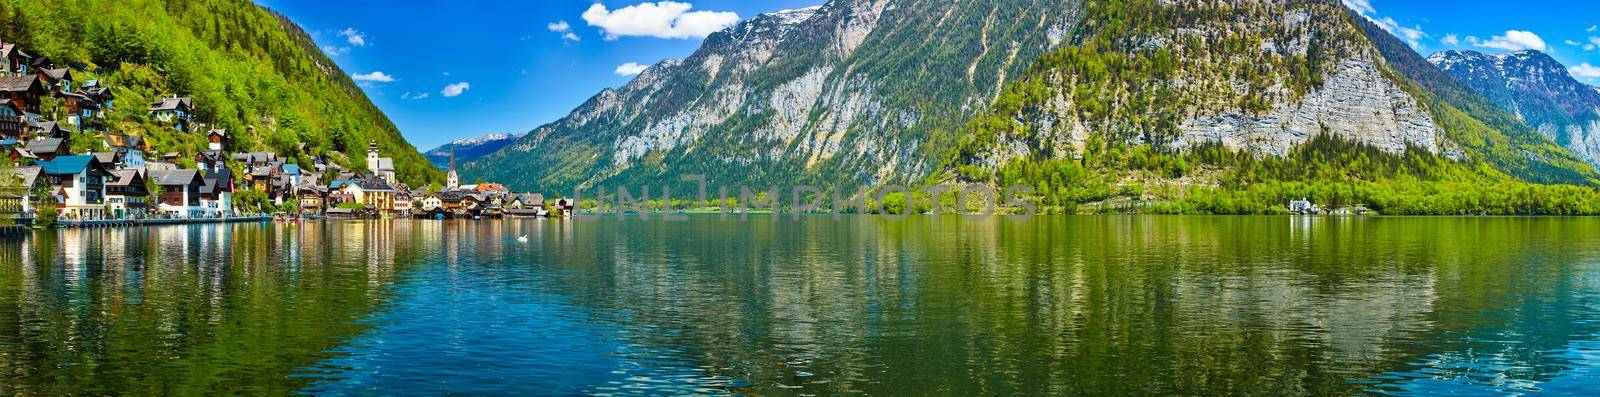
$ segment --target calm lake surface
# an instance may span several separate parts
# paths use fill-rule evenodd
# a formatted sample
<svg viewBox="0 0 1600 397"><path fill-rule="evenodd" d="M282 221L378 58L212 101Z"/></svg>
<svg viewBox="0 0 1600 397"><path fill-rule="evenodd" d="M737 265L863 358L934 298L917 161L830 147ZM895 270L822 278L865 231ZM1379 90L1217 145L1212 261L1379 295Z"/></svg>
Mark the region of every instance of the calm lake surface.
<svg viewBox="0 0 1600 397"><path fill-rule="evenodd" d="M1001 394L1413 394L1600 393L1600 219L1551 218L1037 217L1025 222L914 216L902 221L868 217L707 217L685 221L637 220L389 221L188 226L55 231L0 243L0 394L667 394L716 393L779 395L824 394L954 395Z"/></svg>

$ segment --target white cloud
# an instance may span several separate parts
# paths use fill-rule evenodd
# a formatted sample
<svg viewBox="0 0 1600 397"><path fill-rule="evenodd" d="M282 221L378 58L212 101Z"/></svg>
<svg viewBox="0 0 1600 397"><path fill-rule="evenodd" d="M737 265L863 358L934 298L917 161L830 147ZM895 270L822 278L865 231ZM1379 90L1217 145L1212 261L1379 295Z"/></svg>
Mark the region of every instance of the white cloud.
<svg viewBox="0 0 1600 397"><path fill-rule="evenodd" d="M1348 7L1355 10L1363 15L1371 13L1376 13L1376 11L1370 4L1370 0L1341 0Z"/></svg>
<svg viewBox="0 0 1600 397"><path fill-rule="evenodd" d="M1452 33L1446 35L1439 41L1443 44L1454 46L1460 44L1460 40L1458 35Z"/></svg>
<svg viewBox="0 0 1600 397"><path fill-rule="evenodd" d="M608 41L623 36L639 36L672 39L701 38L732 25L741 20L735 12L691 11L693 4L670 1L662 1L653 3L648 2L612 10L608 10L604 4L594 4L581 15L589 26L599 27Z"/></svg>
<svg viewBox="0 0 1600 397"><path fill-rule="evenodd" d="M441 90L441 94L445 97L454 97L460 95L470 88L470 84L466 82L460 82L448 85Z"/></svg>
<svg viewBox="0 0 1600 397"><path fill-rule="evenodd" d="M329 45L326 45L321 47L322 50L329 55L334 56L342 55L348 53L350 49L349 47L337 47Z"/></svg>
<svg viewBox="0 0 1600 397"><path fill-rule="evenodd" d="M1569 46L1580 46L1583 44L1573 40L1565 40L1564 43L1565 44Z"/></svg>
<svg viewBox="0 0 1600 397"><path fill-rule="evenodd" d="M365 34L352 28L346 28L338 33L339 36L344 37L349 44L354 46L361 47L366 45Z"/></svg>
<svg viewBox="0 0 1600 397"><path fill-rule="evenodd" d="M1600 66L1595 66L1586 62L1577 66L1571 67L1569 70L1571 74L1578 77L1594 79L1595 78L1600 78Z"/></svg>
<svg viewBox="0 0 1600 397"><path fill-rule="evenodd" d="M573 42L581 41L582 39L573 32L569 23L565 20L561 20L556 22L547 24L547 28L551 31L560 34L564 41Z"/></svg>
<svg viewBox="0 0 1600 397"><path fill-rule="evenodd" d="M394 77L381 71L373 71L373 72L362 74L356 74L352 75L352 78L357 81L368 82L375 82L386 83L395 81Z"/></svg>
<svg viewBox="0 0 1600 397"><path fill-rule="evenodd" d="M425 92L418 94L412 94L411 92L407 92L401 95L401 99L406 100L417 100L429 98L430 94Z"/></svg>
<svg viewBox="0 0 1600 397"><path fill-rule="evenodd" d="M1600 29L1600 25L1592 25L1585 30L1588 32L1594 32L1598 29Z"/></svg>
<svg viewBox="0 0 1600 397"><path fill-rule="evenodd" d="M1370 4L1370 0L1341 0L1343 4L1387 31L1406 42L1415 49L1421 47L1421 39L1429 37L1418 25L1409 27L1402 25L1392 18L1379 16L1377 10Z"/></svg>
<svg viewBox="0 0 1600 397"><path fill-rule="evenodd" d="M631 76L639 74L650 67L633 62L629 62L617 67L614 72L619 75L626 76Z"/></svg>
<svg viewBox="0 0 1600 397"><path fill-rule="evenodd" d="M1497 35L1486 41L1478 40L1469 36L1469 42L1478 47L1500 49L1510 51L1532 50L1543 51L1548 51L1548 48L1544 40L1534 33L1527 31L1509 30L1503 35Z"/></svg>

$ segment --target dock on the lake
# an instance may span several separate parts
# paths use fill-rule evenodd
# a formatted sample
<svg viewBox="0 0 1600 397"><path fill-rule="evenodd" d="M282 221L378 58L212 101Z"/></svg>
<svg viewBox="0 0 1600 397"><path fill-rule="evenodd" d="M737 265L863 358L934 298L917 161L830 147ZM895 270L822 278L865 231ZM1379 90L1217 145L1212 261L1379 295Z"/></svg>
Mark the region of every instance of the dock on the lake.
<svg viewBox="0 0 1600 397"><path fill-rule="evenodd" d="M204 218L196 218L184 219L180 218L166 219L139 219L103 220L58 221L55 227L72 228L121 227L155 225L198 224L217 223L267 222L273 219L268 216L251 216L246 217Z"/></svg>
<svg viewBox="0 0 1600 397"><path fill-rule="evenodd" d="M0 238L8 238L24 236L29 232L27 226L21 225L6 225L4 226L0 226Z"/></svg>

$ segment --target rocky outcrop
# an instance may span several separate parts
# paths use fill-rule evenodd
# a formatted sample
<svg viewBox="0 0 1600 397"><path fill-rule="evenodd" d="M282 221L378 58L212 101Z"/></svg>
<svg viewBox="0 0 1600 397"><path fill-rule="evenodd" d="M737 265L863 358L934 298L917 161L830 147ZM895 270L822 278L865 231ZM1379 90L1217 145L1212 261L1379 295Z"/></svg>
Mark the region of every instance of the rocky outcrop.
<svg viewBox="0 0 1600 397"><path fill-rule="evenodd" d="M1308 93L1296 101L1277 103L1269 112L1254 114L1236 110L1188 120L1181 127L1182 135L1175 145L1183 147L1202 142L1219 142L1231 149L1242 149L1264 155L1281 156L1320 133L1326 132L1344 139L1367 143L1387 152L1401 153L1412 146L1435 152L1445 152L1445 138L1426 109L1379 70L1378 62L1371 59L1350 59L1339 62L1330 72L1323 86Z"/></svg>
<svg viewBox="0 0 1600 397"><path fill-rule="evenodd" d="M832 0L822 6L760 15L707 37L701 48L686 58L654 65L623 87L604 91L564 118L537 129L504 150L463 166L463 176L509 182L514 188L564 190L577 186L641 184L688 174L714 175L724 182L807 181L847 185L909 178L933 171L943 149L924 143L952 130L995 97L1007 76L1017 75L1076 25L1077 1L1041 0L1004 0L988 2L937 2L914 0Z"/></svg>

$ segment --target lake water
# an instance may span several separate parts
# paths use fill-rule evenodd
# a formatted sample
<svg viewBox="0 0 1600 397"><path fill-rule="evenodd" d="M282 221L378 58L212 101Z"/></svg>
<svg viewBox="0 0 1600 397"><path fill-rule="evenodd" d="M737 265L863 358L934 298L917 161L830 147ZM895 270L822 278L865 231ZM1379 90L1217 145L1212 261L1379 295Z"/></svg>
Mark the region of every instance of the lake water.
<svg viewBox="0 0 1600 397"><path fill-rule="evenodd" d="M1025 222L913 216L906 220L831 216L722 218L710 214L685 221L625 220L392 221L188 226L54 231L0 244L0 394L668 394L852 394L931 395L1104 394L1600 393L1600 218L1037 217Z"/></svg>

